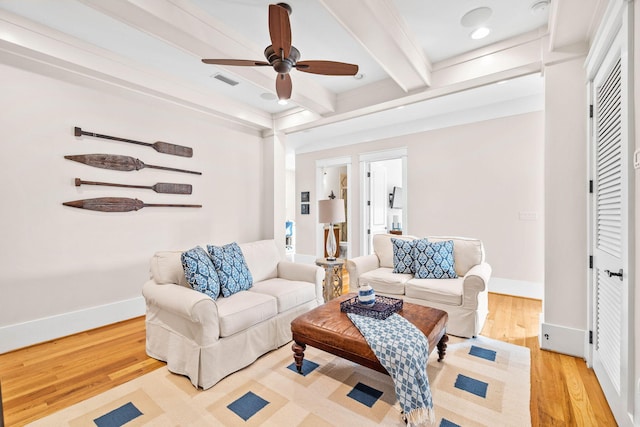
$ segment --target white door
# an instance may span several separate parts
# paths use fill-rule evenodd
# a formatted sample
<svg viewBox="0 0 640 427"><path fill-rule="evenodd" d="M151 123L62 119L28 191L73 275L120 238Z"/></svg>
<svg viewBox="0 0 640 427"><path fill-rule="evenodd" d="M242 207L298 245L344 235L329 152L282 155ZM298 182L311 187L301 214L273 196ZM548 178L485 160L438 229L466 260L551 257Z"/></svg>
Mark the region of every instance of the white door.
<svg viewBox="0 0 640 427"><path fill-rule="evenodd" d="M633 298L629 290L629 251L630 247L628 222L630 217L629 170L629 117L628 80L626 56L621 54L621 37L619 36L596 73L592 83L593 110L591 159L593 174L593 194L591 198L592 220L591 236L593 259L592 281L593 285L592 307L593 319L593 368L619 425L630 425L627 401L633 388L631 371L630 348L633 314L630 310Z"/></svg>
<svg viewBox="0 0 640 427"><path fill-rule="evenodd" d="M383 161L369 163L369 168L367 177L369 182L368 217L369 218L367 231L368 235L368 254L372 254L373 250L372 239L374 234L387 233L387 208L388 204L387 183L387 171Z"/></svg>

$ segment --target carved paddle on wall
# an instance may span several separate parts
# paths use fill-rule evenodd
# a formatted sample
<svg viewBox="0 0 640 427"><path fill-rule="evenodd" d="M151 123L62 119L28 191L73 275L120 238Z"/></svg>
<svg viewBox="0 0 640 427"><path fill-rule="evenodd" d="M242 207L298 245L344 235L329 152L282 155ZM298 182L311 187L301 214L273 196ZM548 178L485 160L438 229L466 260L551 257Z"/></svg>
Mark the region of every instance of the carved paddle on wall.
<svg viewBox="0 0 640 427"><path fill-rule="evenodd" d="M178 207L201 208L203 205L183 204L147 204L140 200L136 199L116 197L106 197L102 198L85 199L67 202L64 202L63 205L77 208L106 212L126 212L139 210L145 207Z"/></svg>
<svg viewBox="0 0 640 427"><path fill-rule="evenodd" d="M105 169L124 171L128 171L139 170L145 168L150 168L201 175L203 173L194 171L180 169L146 164L140 160L129 156L104 154L88 154L84 155L71 155L63 156L67 159L86 164L92 166Z"/></svg>
<svg viewBox="0 0 640 427"><path fill-rule="evenodd" d="M153 143L149 143L122 138L85 131L84 131L79 127L74 127L74 133L76 137L84 135L124 142L140 145L147 146L154 148L157 152L185 157L193 157L193 149L189 147L158 141Z"/></svg>
<svg viewBox="0 0 640 427"><path fill-rule="evenodd" d="M81 180L80 178L75 178L75 186L81 186L82 184L89 185L121 187L130 188L151 189L157 193L174 194L192 194L192 184L168 183L157 183L151 186L137 185L131 185L112 183L88 181Z"/></svg>

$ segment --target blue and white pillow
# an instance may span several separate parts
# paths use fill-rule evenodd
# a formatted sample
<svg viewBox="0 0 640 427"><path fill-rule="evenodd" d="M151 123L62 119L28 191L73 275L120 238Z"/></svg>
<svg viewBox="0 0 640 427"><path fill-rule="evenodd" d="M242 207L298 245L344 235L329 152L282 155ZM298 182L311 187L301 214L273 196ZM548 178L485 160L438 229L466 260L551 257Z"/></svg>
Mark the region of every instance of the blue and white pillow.
<svg viewBox="0 0 640 427"><path fill-rule="evenodd" d="M438 242L429 242L425 239L415 240L413 253L414 260L415 277L419 279L449 279L458 277L454 269L453 240Z"/></svg>
<svg viewBox="0 0 640 427"><path fill-rule="evenodd" d="M217 272L221 287L221 292L224 297L228 297L240 291L250 289L253 283L253 280L241 250L237 243L234 242L221 247L210 245L206 246L214 266Z"/></svg>
<svg viewBox="0 0 640 427"><path fill-rule="evenodd" d="M414 261L413 254L414 240L406 240L394 238L390 238L393 246L393 273L405 273L414 274Z"/></svg>
<svg viewBox="0 0 640 427"><path fill-rule="evenodd" d="M215 301L220 293L220 284L218 275L210 257L202 247L198 246L181 254L181 262L183 267L186 280L193 289L209 296Z"/></svg>

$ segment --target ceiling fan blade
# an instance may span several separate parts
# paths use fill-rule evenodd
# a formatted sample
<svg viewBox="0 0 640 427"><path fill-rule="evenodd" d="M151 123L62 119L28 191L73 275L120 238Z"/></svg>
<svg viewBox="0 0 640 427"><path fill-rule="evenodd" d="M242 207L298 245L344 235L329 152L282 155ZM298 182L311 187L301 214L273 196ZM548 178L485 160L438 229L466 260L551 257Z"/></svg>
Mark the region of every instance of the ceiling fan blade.
<svg viewBox="0 0 640 427"><path fill-rule="evenodd" d="M271 65L267 62L263 61L245 60L223 59L202 59L202 62L208 64L220 65L237 66L265 66Z"/></svg>
<svg viewBox="0 0 640 427"><path fill-rule="evenodd" d="M272 46L276 53L283 58L288 58L291 48L291 30L288 10L281 6L274 4L269 4L269 30ZM282 49L282 56L280 53Z"/></svg>
<svg viewBox="0 0 640 427"><path fill-rule="evenodd" d="M358 65L332 61L312 60L307 61L300 61L295 66L299 71L316 74L327 75L356 75L359 69Z"/></svg>
<svg viewBox="0 0 640 427"><path fill-rule="evenodd" d="M280 100L286 100L290 98L292 93L292 82L291 78L289 74L278 74L276 81L276 92Z"/></svg>

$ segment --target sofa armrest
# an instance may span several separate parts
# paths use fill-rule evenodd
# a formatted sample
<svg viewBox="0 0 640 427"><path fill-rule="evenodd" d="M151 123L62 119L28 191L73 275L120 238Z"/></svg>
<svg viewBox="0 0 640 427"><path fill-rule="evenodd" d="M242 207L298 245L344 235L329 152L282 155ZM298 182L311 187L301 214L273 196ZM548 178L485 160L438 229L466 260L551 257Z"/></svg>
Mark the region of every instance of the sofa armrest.
<svg viewBox="0 0 640 427"><path fill-rule="evenodd" d="M293 280L314 283L315 285L316 298L320 304L324 303L323 294L323 290L324 270L318 266L310 264L304 264L287 261L280 261L277 267L278 277L289 280Z"/></svg>
<svg viewBox="0 0 640 427"><path fill-rule="evenodd" d="M379 258L374 254L369 255L361 256L346 260L346 267L349 274L349 283L354 285L354 289L358 287L358 282L359 276L369 271L379 268Z"/></svg>
<svg viewBox="0 0 640 427"><path fill-rule="evenodd" d="M482 292L486 292L488 288L488 285L492 270L490 264L483 262L472 267L463 278L463 304L464 306L477 308L478 293Z"/></svg>
<svg viewBox="0 0 640 427"><path fill-rule="evenodd" d="M217 306L210 297L200 292L175 284L157 284L152 278L143 285L142 291L147 307L147 321L159 320L173 330L179 331L193 328L185 326L185 321L201 325L202 330L206 330L207 339L217 340L219 336L219 323ZM163 315L163 312L169 313L169 316ZM197 336L201 334L193 334Z"/></svg>

